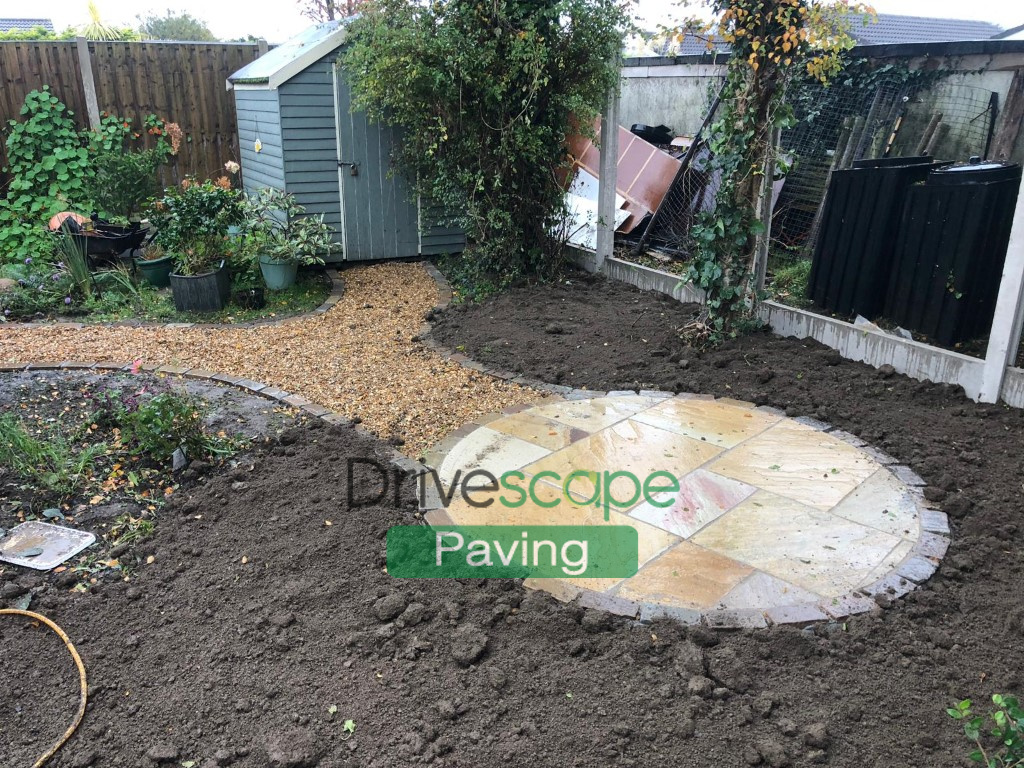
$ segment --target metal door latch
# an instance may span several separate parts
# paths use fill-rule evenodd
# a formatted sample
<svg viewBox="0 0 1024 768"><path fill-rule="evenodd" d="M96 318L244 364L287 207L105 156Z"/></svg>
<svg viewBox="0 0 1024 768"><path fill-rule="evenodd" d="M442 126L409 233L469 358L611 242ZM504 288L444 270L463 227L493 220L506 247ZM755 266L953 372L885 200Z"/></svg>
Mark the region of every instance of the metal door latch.
<svg viewBox="0 0 1024 768"><path fill-rule="evenodd" d="M346 166L350 168L350 175L354 177L359 175L358 170L358 163L354 162L348 162L338 161L338 166L341 167L346 167Z"/></svg>

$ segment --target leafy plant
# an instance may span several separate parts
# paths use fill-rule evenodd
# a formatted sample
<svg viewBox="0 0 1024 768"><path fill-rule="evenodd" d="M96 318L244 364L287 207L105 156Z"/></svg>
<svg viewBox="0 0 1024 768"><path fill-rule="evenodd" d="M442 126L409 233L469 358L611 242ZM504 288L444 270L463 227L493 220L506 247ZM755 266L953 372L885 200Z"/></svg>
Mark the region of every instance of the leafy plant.
<svg viewBox="0 0 1024 768"><path fill-rule="evenodd" d="M226 257L229 251L228 231L231 226L242 224L243 208L240 194L226 178L202 181L189 177L176 187L169 188L162 197L153 204L149 215L158 229L157 241L175 256L176 271L184 275L195 275L215 268L218 261Z"/></svg>
<svg viewBox="0 0 1024 768"><path fill-rule="evenodd" d="M61 210L88 207L88 181L92 172L87 144L75 126L72 113L45 85L42 90L34 90L27 95L20 111L21 121L9 121L9 134L6 140L8 167L4 169L11 177L5 198L0 199L0 251L16 262L32 257L45 250L47 237L43 223Z"/></svg>
<svg viewBox="0 0 1024 768"><path fill-rule="evenodd" d="M97 157L94 164L95 170L91 187L93 200L98 210L108 218L115 217L131 220L138 218L147 201L156 196L159 190L158 170L167 158L160 149L122 150L110 152Z"/></svg>
<svg viewBox="0 0 1024 768"><path fill-rule="evenodd" d="M560 262L560 248L550 234L565 206L558 170L566 167L565 138L573 132L590 130L609 91L619 85L619 58L627 17L622 5L614 0L559 0L547 3L515 0L485 4L472 0L438 0L429 4L402 0L370 0L360 6L360 16L350 25L350 45L344 56L344 70L351 79L354 105L367 111L371 119L403 129L395 163L422 198L465 229L472 243L466 254L467 276L500 288L526 274L551 274Z"/></svg>
<svg viewBox="0 0 1024 768"><path fill-rule="evenodd" d="M754 306L759 299L758 272L763 276L763 264L758 264L759 244L765 230L759 209L761 195L767 192L769 169L774 168L773 137L776 129L791 126L794 114L786 99L787 86L800 68L821 82L839 73L842 65L841 52L853 46L853 40L843 28L844 15L868 10L855 4L809 0L709 0L716 19L703 27L731 46L719 116L710 133L714 167L723 179L716 194L714 210L701 213L692 232L698 247L686 277L705 291L706 299L700 318L684 330L684 336L699 346L714 345L739 334L755 323Z"/></svg>
<svg viewBox="0 0 1024 768"><path fill-rule="evenodd" d="M0 414L0 465L8 467L22 480L62 501L77 492L90 479L97 458L105 453L106 447L103 443L78 447L70 440L60 434L49 435L41 439L31 435L17 418L10 414Z"/></svg>
<svg viewBox="0 0 1024 768"><path fill-rule="evenodd" d="M27 257L22 263L5 265L2 270L3 277L18 280L18 286L0 295L0 307L3 311L3 318L9 320L29 317L40 314L49 315L65 310L73 304L72 295L74 288L70 274L63 263L51 261L53 242L47 237L43 242L43 247L47 249L47 253L37 258Z"/></svg>
<svg viewBox="0 0 1024 768"><path fill-rule="evenodd" d="M324 264L322 254L329 253L334 246L331 239L332 231L323 221L323 215L306 215L304 207L297 203L294 196L272 188L264 187L256 195L246 198L244 206L246 250L258 255L264 255L275 260L293 262L303 265Z"/></svg>
<svg viewBox="0 0 1024 768"><path fill-rule="evenodd" d="M987 719L974 713L971 700L964 700L946 710L950 717L962 722L965 735L976 747L969 755L970 759L989 768L1018 768L1024 765L1024 710L1016 697L1003 694L995 694L992 698L995 709L987 715L992 729L983 734Z"/></svg>
<svg viewBox="0 0 1024 768"><path fill-rule="evenodd" d="M88 261L85 245L64 231L53 235L55 255L66 269L70 281L75 291L80 295L87 298L93 294L93 280Z"/></svg>
<svg viewBox="0 0 1024 768"><path fill-rule="evenodd" d="M204 424L200 405L189 396L173 392L163 392L148 399L124 403L116 417L116 422L120 425L122 445L130 451L143 454L158 465L170 465L174 451L181 447L189 459L203 459L232 452L234 447L230 440L209 434Z"/></svg>

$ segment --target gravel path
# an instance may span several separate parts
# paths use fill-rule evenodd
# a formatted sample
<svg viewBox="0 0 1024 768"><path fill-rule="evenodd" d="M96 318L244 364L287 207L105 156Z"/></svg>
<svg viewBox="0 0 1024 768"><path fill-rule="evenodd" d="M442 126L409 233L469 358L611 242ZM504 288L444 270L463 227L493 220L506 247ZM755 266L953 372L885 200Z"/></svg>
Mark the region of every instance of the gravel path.
<svg viewBox="0 0 1024 768"><path fill-rule="evenodd" d="M59 362L65 360L107 360L197 367L242 376L288 390L349 417L360 417L365 427L384 439L401 437L403 452L414 457L456 428L482 414L541 398L541 393L466 370L411 341L438 297L435 283L419 264L387 263L345 270L346 291L342 300L327 313L282 326L246 328L73 328L0 326L0 363Z"/></svg>

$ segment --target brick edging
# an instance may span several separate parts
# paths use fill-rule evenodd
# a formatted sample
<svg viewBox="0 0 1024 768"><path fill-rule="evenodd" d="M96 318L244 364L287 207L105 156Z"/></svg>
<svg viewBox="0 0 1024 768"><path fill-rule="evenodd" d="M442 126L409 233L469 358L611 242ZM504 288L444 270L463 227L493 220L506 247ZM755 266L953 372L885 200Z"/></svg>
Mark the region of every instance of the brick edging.
<svg viewBox="0 0 1024 768"><path fill-rule="evenodd" d="M51 328L78 330L96 328L214 329L238 329L279 326L287 325L324 314L334 307L344 296L345 285L339 269L324 271L331 283L328 295L324 302L312 310L283 318L267 318L234 323L174 322L164 323L127 320L112 322L98 322L94 323L65 321L10 322L0 323L0 328L36 329Z"/></svg>
<svg viewBox="0 0 1024 768"><path fill-rule="evenodd" d="M665 616L690 624L699 624L722 629L761 628L776 624L806 624L826 620L836 620L877 609L884 600L902 597L930 578L936 571L950 544L948 517L934 504L926 500L923 493L924 482L912 469L853 435L813 418L796 416L795 421L832 436L868 454L906 486L915 503L921 530L912 550L901 563L877 580L831 600L757 610L695 611L632 600L567 585L556 597L567 602L576 601L579 605L596 608L644 622ZM603 391L582 390L548 383L479 363L433 339L431 322L425 320L417 338L427 347L467 369L573 400L612 396L676 397L676 393L653 390ZM464 425L429 450L426 463L439 465L455 444L487 422ZM449 283L431 262L424 262L424 268L437 285L440 298L434 312L446 309L451 305L452 293ZM444 506L436 503L421 509L425 522L434 525L453 525ZM785 412L766 406L751 405L755 409L785 417ZM500 412L507 415L523 410L525 406L513 406ZM693 395L698 398L715 399L713 395Z"/></svg>

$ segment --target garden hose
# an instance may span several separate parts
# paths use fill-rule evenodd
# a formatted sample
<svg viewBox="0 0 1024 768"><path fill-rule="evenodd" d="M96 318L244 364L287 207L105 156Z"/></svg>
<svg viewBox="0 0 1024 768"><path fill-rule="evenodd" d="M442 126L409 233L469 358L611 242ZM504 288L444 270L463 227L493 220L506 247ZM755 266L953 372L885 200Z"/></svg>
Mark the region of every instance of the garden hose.
<svg viewBox="0 0 1024 768"><path fill-rule="evenodd" d="M56 624L42 615L30 611L17 609L0 609L0 615L20 615L42 623L48 627L61 638L71 655L78 669L80 686L79 706L73 722L60 739L44 754L33 764L32 768L42 768L71 737L74 733L84 717L87 703L87 684L85 667L76 649L64 631Z"/></svg>

